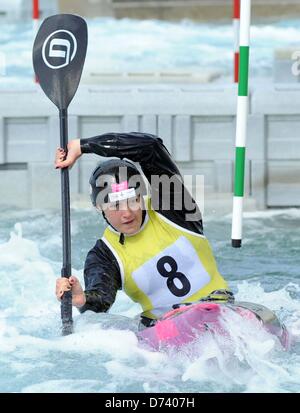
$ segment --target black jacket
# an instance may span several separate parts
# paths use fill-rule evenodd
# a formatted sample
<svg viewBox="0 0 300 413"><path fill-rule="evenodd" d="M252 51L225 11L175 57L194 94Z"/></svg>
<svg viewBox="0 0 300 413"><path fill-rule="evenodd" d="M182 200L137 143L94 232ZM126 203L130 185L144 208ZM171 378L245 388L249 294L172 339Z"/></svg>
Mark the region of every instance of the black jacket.
<svg viewBox="0 0 300 413"><path fill-rule="evenodd" d="M184 186L183 180L177 167L173 161L161 138L150 134L133 132L135 133L109 133L86 139L80 140L82 153L93 153L101 156L125 158L138 163L147 179L151 184L151 193L152 205L156 211L178 225L193 232L203 234L203 228L201 214L198 207L188 191ZM114 302L118 289L121 289L121 278L119 266L114 256L102 240L98 240L95 245L89 252L85 262L84 273L86 304L80 308L80 313L89 310L96 312L106 312ZM152 177L163 175L173 178L174 183L169 190L153 183ZM169 207L165 207L169 202Z"/></svg>

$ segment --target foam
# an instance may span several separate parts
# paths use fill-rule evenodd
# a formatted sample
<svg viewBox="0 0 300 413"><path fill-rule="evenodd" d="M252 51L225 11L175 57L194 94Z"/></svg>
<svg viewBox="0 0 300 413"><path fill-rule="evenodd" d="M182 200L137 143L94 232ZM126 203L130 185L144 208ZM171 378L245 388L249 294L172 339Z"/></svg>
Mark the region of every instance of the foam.
<svg viewBox="0 0 300 413"><path fill-rule="evenodd" d="M101 71L142 71L185 68L195 70L220 68L220 55L222 59L222 70L225 76L232 74L233 29L231 20L226 24L207 24L191 22L186 20L181 22L165 22L157 20L150 20L144 21L129 19L98 18L88 19L89 33L89 51L87 55L83 75L89 71L99 70L98 56L101 55ZM273 52L275 47L284 47L299 43L294 39L299 39L299 21L294 20L284 24L278 23L262 25L252 25L251 30L251 76L272 76ZM6 55L6 75L2 82L19 82L25 79L32 79L32 72L31 53L33 34L30 25L18 25L18 33L13 24L4 24L0 39L1 51Z"/></svg>
<svg viewBox="0 0 300 413"><path fill-rule="evenodd" d="M99 380L79 380L73 379L71 380L50 380L28 386L21 389L21 393L85 393L89 393L94 392L99 393L114 392L116 387L112 384L106 384Z"/></svg>
<svg viewBox="0 0 300 413"><path fill-rule="evenodd" d="M249 250L243 249L243 255L236 259L230 252L228 261L235 260L234 273L229 275L229 283L234 287L237 300L260 303L275 311L296 338L296 343L290 352L284 352L275 338L258 326L250 326L235 315L223 321L231 332L230 339L209 335L203 338L194 347L167 354L149 351L139 346L135 334L138 321L136 317L141 310L140 306L132 302L122 291L118 292L116 301L109 314L83 313L73 312L74 335L61 337L60 306L54 295L55 281L62 264L52 256L60 257L60 248L55 221L60 215L50 215L53 224L49 225L49 213L20 211L7 214L7 225L3 235L7 241L0 243L0 274L2 282L0 293L0 381L2 390L10 392L111 392L172 392L177 393L202 392L290 392L297 391L300 373L300 357L297 345L300 335L300 306L299 299L300 287L296 276L292 281L287 276L278 288L278 279L264 275L251 244L256 231L267 232L271 237L276 220L270 219L270 212L258 218L260 224L253 228L252 222L257 223L252 217L245 219L250 221ZM78 211L73 216L76 241L73 245L75 255L78 250L88 251L93 242L93 236L101 232L95 223L94 216L87 217L86 211ZM276 262L276 253L282 250L277 237L272 236L274 258L271 262L265 257L265 270L271 272ZM215 233L223 232L224 224L221 218L212 223ZM85 252L82 260L78 258L79 268L71 270L83 282L82 266ZM248 265L253 274L243 281L237 277ZM291 217L292 225L298 211L284 211L284 219ZM219 254L228 254L224 241L218 244ZM288 229L291 241L291 248L296 248L297 240ZM287 274L298 271L291 260ZM262 238L256 240L257 248L262 248ZM51 246L52 252L46 258L45 254ZM15 218L17 225L10 224Z"/></svg>

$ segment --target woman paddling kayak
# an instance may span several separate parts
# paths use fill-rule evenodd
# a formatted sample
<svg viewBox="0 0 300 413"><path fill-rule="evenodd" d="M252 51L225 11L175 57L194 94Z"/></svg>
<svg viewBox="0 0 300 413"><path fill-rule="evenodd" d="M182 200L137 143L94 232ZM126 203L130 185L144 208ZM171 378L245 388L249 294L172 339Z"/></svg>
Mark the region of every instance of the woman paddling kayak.
<svg viewBox="0 0 300 413"><path fill-rule="evenodd" d="M210 245L204 235L201 214L197 205L185 186L179 171L160 138L145 133L110 133L87 139L74 140L69 143L67 155L60 147L57 151L55 164L57 168L71 167L83 153L92 153L107 157L119 157L100 163L90 177L90 194L93 205L102 215L108 225L102 237L87 254L84 270L85 291L76 277L57 279L56 294L59 301L65 291L72 289L72 303L81 311L107 312L114 302L118 289L123 289L130 298L141 305L143 309L138 336L140 343L155 350L165 347L176 347L187 344L206 331L229 336L230 332L223 329L222 315L226 317L232 310L241 317L264 327L268 332L277 337L285 349L290 348L290 337L284 325L280 323L274 312L261 305L245 302L235 302L234 297L218 270ZM147 192L145 183L135 163L137 163L150 185L150 197Z"/></svg>
<svg viewBox="0 0 300 413"><path fill-rule="evenodd" d="M87 254L84 269L85 291L76 277L57 279L56 296L60 300L65 290L72 289L73 304L81 311L107 312L114 302L117 291L122 288L133 301L140 303L143 309L141 320L144 326L151 325L166 312L181 304L196 302L220 289L226 299L232 296L225 281L219 272L209 243L203 234L202 216L197 205L184 185L182 177L161 139L153 135L142 133L110 133L86 139L77 139L69 142L67 155L60 147L56 153L55 167L60 168L71 167L82 154L93 153L102 156L119 158L100 163L93 172L90 181L92 203L102 215L108 224L103 236ZM151 197L146 196L146 185L137 167L133 162L137 162L151 186Z"/></svg>

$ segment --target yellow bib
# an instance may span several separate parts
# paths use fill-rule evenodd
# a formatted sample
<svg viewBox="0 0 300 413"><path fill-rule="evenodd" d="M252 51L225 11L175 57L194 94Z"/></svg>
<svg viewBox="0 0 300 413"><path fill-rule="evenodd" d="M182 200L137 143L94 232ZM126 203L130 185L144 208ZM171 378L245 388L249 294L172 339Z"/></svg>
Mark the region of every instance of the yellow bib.
<svg viewBox="0 0 300 413"><path fill-rule="evenodd" d="M122 280L122 288L133 301L140 303L144 311L143 315L152 318L158 318L173 307L171 305L188 302L195 302L217 289L227 289L227 284L218 271L216 263L209 243L205 237L180 227L149 207L143 226L137 234L125 237L124 246L119 241L119 234L107 226L102 239L109 248L117 260L120 268Z"/></svg>

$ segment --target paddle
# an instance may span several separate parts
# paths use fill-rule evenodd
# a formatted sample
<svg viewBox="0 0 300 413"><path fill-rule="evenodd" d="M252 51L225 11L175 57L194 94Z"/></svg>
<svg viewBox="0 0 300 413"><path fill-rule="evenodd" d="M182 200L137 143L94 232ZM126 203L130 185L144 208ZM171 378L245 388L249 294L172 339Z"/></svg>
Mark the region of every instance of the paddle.
<svg viewBox="0 0 300 413"><path fill-rule="evenodd" d="M81 17L69 14L58 14L50 17L44 20L36 36L33 48L33 65L36 75L41 87L49 99L56 105L59 110L60 134L60 146L66 150L68 141L68 114L67 109L76 92L79 84L87 50L87 26L85 21ZM68 167L61 170L61 191L62 213L63 267L62 265L61 276L69 278L71 274L71 243L70 220L70 207L69 176ZM63 294L61 306L62 334L65 335L71 334L73 330L72 309L72 293L69 291Z"/></svg>

